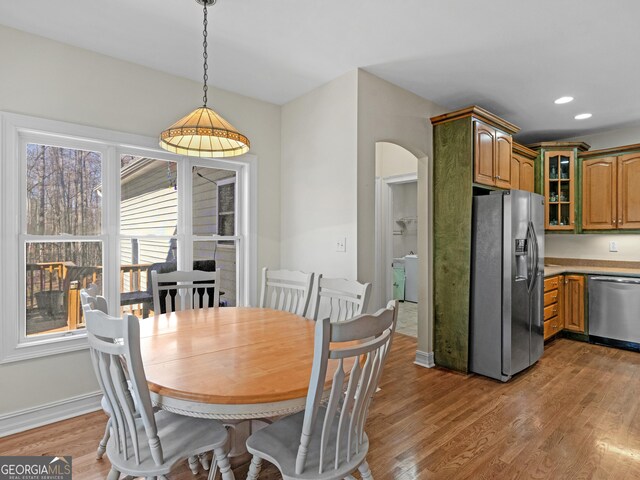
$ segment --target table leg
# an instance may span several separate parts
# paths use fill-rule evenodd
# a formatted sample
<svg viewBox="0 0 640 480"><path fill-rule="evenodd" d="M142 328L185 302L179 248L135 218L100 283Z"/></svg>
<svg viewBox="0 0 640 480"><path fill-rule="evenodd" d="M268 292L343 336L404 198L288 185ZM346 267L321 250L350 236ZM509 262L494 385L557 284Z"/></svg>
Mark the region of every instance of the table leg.
<svg viewBox="0 0 640 480"><path fill-rule="evenodd" d="M242 420L235 422L225 422L225 426L228 427L230 448L228 457L233 468L246 463L250 461L251 457L246 448L246 442L251 433L261 429L269 424L261 420Z"/></svg>

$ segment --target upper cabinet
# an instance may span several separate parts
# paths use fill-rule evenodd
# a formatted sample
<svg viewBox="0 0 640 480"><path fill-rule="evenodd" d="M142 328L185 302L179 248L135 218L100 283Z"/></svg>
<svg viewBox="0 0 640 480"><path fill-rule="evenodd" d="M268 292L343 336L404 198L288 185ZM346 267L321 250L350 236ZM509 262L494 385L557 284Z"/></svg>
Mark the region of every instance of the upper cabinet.
<svg viewBox="0 0 640 480"><path fill-rule="evenodd" d="M479 184L507 189L511 188L512 175L511 168L512 140L511 135L505 133L480 121L474 120L474 182Z"/></svg>
<svg viewBox="0 0 640 480"><path fill-rule="evenodd" d="M617 159L613 156L604 158L592 159L583 161L582 212L582 228L592 230L613 229L617 227Z"/></svg>
<svg viewBox="0 0 640 480"><path fill-rule="evenodd" d="M515 189L535 192L535 159L537 155L535 151L513 141L512 147L511 168L511 189Z"/></svg>
<svg viewBox="0 0 640 480"><path fill-rule="evenodd" d="M529 146L539 151L542 167L540 177L543 193L545 197L545 229L549 231L563 231L572 232L576 230L576 216L578 208L576 203L578 183L577 178L578 174L577 163L578 152L588 150L589 146L583 143L571 142L544 142Z"/></svg>
<svg viewBox="0 0 640 480"><path fill-rule="evenodd" d="M546 221L545 228L549 230L573 230L575 226L575 159L573 151L546 151L544 158L544 164L546 208Z"/></svg>
<svg viewBox="0 0 640 480"><path fill-rule="evenodd" d="M512 136L496 130L496 152L494 166L495 178L496 182L495 185L500 188L511 189L512 175L511 169L512 147Z"/></svg>
<svg viewBox="0 0 640 480"><path fill-rule="evenodd" d="M640 152L618 156L618 229L640 229Z"/></svg>
<svg viewBox="0 0 640 480"><path fill-rule="evenodd" d="M476 120L474 123L474 182L485 185L495 186L495 177L494 170L496 151L496 130Z"/></svg>
<svg viewBox="0 0 640 480"><path fill-rule="evenodd" d="M594 151L584 156L582 164L582 230L640 229L640 164L640 153L634 153L594 158L589 157L598 155L603 152ZM608 151L608 153L621 153Z"/></svg>

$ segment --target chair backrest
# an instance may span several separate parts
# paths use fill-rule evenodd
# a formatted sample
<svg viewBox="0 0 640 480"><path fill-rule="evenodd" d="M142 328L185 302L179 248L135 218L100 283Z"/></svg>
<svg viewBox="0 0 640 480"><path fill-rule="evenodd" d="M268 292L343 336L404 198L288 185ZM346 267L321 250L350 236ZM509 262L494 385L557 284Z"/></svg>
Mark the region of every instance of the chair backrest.
<svg viewBox="0 0 640 480"><path fill-rule="evenodd" d="M350 462L353 454L359 454L364 442L364 428L372 398L376 390L391 343L397 320L397 302L393 301L374 315L363 315L341 322L331 322L329 318L317 321L315 334L314 357L300 441L296 461L296 473L300 474L304 471L309 453L308 447L315 428L321 428L320 449L310 453L317 456L318 475L338 468L343 461ZM325 386L325 380L329 360L338 361L322 425L316 424ZM350 370L347 376L345 369Z"/></svg>
<svg viewBox="0 0 640 480"><path fill-rule="evenodd" d="M309 302L314 274L296 271L282 270L271 270L267 268L263 268L262 277L262 288L260 300L260 307L286 311L300 315L305 315Z"/></svg>
<svg viewBox="0 0 640 480"><path fill-rule="evenodd" d="M197 271L175 271L167 273L160 273L151 270L151 278L154 308L154 314L166 313L183 310L215 307L219 307L219 271L208 272L195 270Z"/></svg>
<svg viewBox="0 0 640 480"><path fill-rule="evenodd" d="M140 332L138 319L134 315L126 314L121 318L111 317L99 310L86 310L87 333L93 365L111 415L114 442L118 453L126 459L134 457L136 464L140 464L140 448L148 448L155 463L160 466L164 461L161 443L159 439L140 351ZM140 438L137 425L141 420L146 434ZM135 400L127 393L130 391Z"/></svg>
<svg viewBox="0 0 640 480"><path fill-rule="evenodd" d="M371 283L361 283L344 279L326 278L319 274L316 281L317 291L312 319L317 320L321 318L329 317L332 322L343 321L352 318L365 312L368 304L371 288Z"/></svg>
<svg viewBox="0 0 640 480"><path fill-rule="evenodd" d="M85 289L81 289L80 294L82 308L84 312L87 308L90 310L98 310L108 314L108 307L106 299L102 296L98 295L99 289L96 284L92 284Z"/></svg>

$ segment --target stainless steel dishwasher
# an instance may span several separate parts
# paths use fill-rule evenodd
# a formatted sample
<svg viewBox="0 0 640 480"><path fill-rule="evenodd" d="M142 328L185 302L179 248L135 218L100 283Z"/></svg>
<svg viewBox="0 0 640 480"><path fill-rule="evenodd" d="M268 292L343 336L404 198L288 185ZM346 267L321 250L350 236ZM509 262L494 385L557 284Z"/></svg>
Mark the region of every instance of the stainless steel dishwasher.
<svg viewBox="0 0 640 480"><path fill-rule="evenodd" d="M589 335L609 339L640 344L640 278L593 276L589 276L588 281L589 303Z"/></svg>

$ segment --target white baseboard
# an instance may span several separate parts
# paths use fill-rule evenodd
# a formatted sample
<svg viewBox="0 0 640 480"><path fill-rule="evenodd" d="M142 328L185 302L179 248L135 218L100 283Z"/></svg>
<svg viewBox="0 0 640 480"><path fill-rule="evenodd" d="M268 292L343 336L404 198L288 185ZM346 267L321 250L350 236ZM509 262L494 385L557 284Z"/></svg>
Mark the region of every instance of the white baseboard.
<svg viewBox="0 0 640 480"><path fill-rule="evenodd" d="M434 353L429 351L429 353L418 350L417 349L414 363L417 365L428 368L431 368L435 366L434 359Z"/></svg>
<svg viewBox="0 0 640 480"><path fill-rule="evenodd" d="M73 417L99 410L101 409L101 403L102 393L99 391L35 407L0 415L0 438L6 436Z"/></svg>

